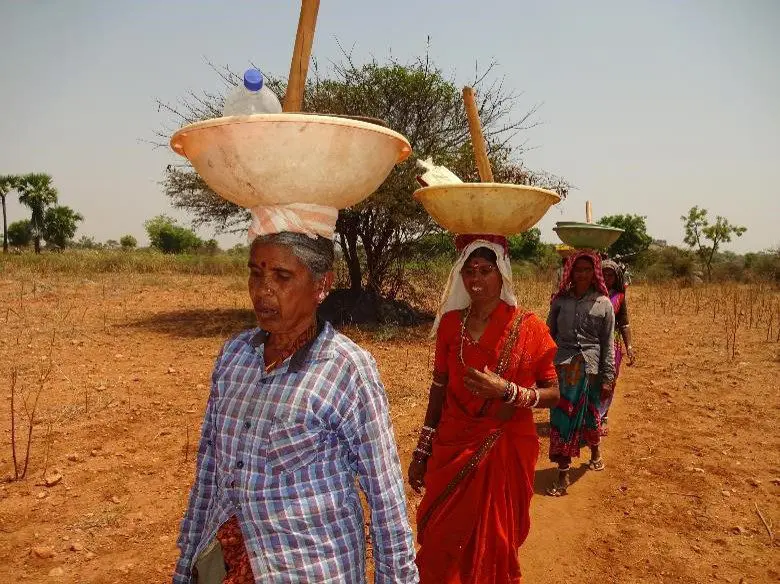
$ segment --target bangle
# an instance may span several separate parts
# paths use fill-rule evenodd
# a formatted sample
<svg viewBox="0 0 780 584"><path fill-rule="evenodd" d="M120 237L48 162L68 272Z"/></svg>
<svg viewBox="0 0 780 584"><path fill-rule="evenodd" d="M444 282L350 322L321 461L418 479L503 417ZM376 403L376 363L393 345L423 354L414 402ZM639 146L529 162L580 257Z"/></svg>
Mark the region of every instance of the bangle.
<svg viewBox="0 0 780 584"><path fill-rule="evenodd" d="M426 425L421 430L417 445L415 452L419 452L428 456L430 456L433 439L436 431L436 429Z"/></svg>
<svg viewBox="0 0 780 584"><path fill-rule="evenodd" d="M533 408L537 407L541 397L541 393L539 389L537 388L533 388L533 390L536 396L534 402L529 407Z"/></svg>
<svg viewBox="0 0 780 584"><path fill-rule="evenodd" d="M507 381L509 389L509 394L505 396L504 401L509 404L513 404L518 396L518 387L513 383Z"/></svg>
<svg viewBox="0 0 780 584"><path fill-rule="evenodd" d="M513 393L512 383L508 380L505 381L505 388L502 400L507 403L510 403L512 399Z"/></svg>
<svg viewBox="0 0 780 584"><path fill-rule="evenodd" d="M523 403L518 407L531 407L532 399L532 394L533 388L523 388Z"/></svg>

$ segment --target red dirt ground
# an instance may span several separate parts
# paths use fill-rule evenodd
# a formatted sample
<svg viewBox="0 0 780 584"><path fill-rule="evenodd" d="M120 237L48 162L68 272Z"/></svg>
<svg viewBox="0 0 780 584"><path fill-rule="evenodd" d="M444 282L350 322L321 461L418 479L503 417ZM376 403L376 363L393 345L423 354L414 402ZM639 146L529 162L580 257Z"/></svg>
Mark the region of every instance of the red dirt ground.
<svg viewBox="0 0 780 584"><path fill-rule="evenodd" d="M0 280L0 374L3 398L0 408L0 494L0 582L168 582L177 553L175 539L193 475L194 456L213 358L228 335L253 325L243 279L235 277L179 276L95 276L93 280L71 277L34 278L4 274ZM759 308L776 305L777 293L764 289L739 291L736 355L727 354L725 319L731 308L727 289L688 290L635 286L629 295L638 365L623 369L604 452L607 469L604 473L579 472L567 498L534 497L532 534L520 553L527 582L561 582L779 582L780 556L759 516L759 510L771 528L780 516L780 431L780 345L777 341L780 315L759 317ZM425 409L432 348L424 327L410 331L386 329L373 333L345 330L376 356L387 390L403 465L408 464ZM23 463L28 423L22 399L31 406L41 374L50 371L37 406L27 478L14 482L10 430L11 375L18 374L15 390L18 463ZM517 284L523 303L544 315L547 286ZM537 468L537 492L541 493L554 472L543 454ZM62 473L62 480L50 488L41 483L44 474ZM420 498L407 489L411 515ZM545 412L538 412L543 453Z"/></svg>

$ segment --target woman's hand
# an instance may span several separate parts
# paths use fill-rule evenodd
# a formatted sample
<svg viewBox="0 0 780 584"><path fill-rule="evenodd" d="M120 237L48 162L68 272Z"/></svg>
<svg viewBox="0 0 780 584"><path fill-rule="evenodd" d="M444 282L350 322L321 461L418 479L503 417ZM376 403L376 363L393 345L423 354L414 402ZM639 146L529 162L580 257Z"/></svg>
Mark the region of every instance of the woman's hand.
<svg viewBox="0 0 780 584"><path fill-rule="evenodd" d="M421 490L424 486L424 478L427 467L427 461L413 456L412 460L409 466L408 473L408 481L411 487L417 494L421 494Z"/></svg>
<svg viewBox="0 0 780 584"><path fill-rule="evenodd" d="M506 381L495 373L489 370L486 366L482 372L470 367L467 368L464 377L464 384L467 389L477 397L484 399L502 399L506 390Z"/></svg>
<svg viewBox="0 0 780 584"><path fill-rule="evenodd" d="M635 354L633 348L629 345L626 350L627 360L628 358L628 364L629 366L633 366L635 362Z"/></svg>

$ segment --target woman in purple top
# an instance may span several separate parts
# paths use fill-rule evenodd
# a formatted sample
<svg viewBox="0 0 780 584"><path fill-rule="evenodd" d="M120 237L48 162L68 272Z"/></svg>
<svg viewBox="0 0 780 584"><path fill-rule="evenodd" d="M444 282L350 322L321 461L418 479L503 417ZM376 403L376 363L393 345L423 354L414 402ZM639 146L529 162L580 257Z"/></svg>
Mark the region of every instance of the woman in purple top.
<svg viewBox="0 0 780 584"><path fill-rule="evenodd" d="M614 395L614 388L618 378L623 357L623 345L625 345L625 353L628 365L632 366L635 361L635 354L632 346L626 295L625 273L623 267L613 260L604 260L601 265L605 284L609 292L609 297L615 313L615 338L614 342L615 366L615 374L613 386L613 392L604 397L600 405L599 411L601 415L601 436L607 435L608 411Z"/></svg>

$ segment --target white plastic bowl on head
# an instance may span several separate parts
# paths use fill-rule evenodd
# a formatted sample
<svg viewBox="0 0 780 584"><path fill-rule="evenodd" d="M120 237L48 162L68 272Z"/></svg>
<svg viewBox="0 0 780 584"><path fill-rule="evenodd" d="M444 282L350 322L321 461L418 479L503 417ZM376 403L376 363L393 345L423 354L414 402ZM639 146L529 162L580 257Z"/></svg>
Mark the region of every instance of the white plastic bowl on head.
<svg viewBox="0 0 780 584"><path fill-rule="evenodd" d="M218 195L243 207L296 203L312 203L341 209L354 205L372 194L382 183L396 164L406 159L412 151L409 142L400 134L379 125L342 117L283 113L215 118L183 127L172 136L170 144L173 150L189 159L196 171Z"/></svg>
<svg viewBox="0 0 780 584"><path fill-rule="evenodd" d="M560 202L561 198L558 194L552 191L531 186L495 183L457 183L451 184L430 186L419 189L413 195L439 225L451 232L458 234L470 234L485 233L509 236L528 230L542 218L552 205Z"/></svg>

